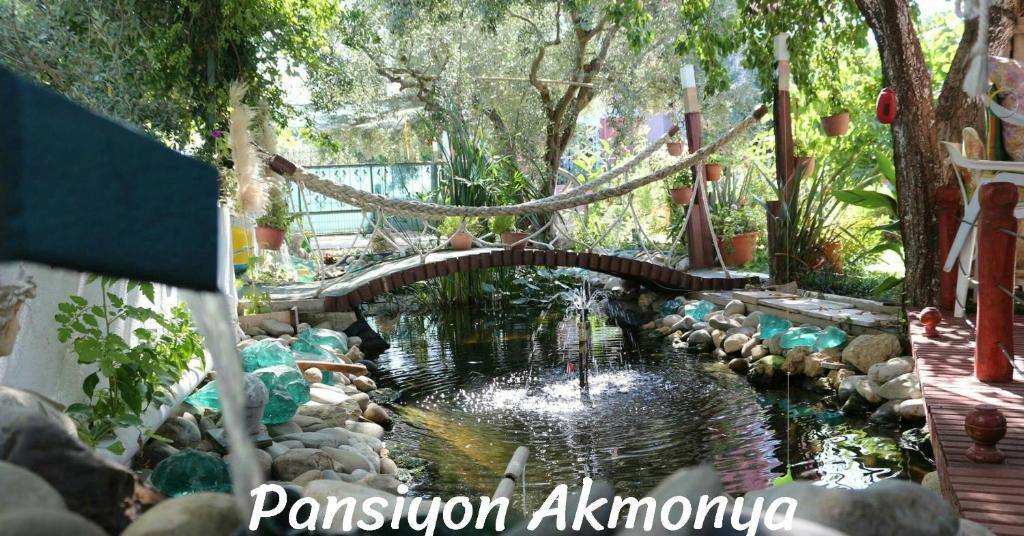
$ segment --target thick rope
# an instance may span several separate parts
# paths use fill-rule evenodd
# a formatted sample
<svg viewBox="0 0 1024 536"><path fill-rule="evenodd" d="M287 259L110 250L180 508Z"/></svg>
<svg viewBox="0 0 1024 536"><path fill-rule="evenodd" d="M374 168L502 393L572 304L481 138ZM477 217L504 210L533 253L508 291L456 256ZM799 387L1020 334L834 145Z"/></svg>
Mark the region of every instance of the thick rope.
<svg viewBox="0 0 1024 536"><path fill-rule="evenodd" d="M272 155L261 149L256 149L271 168L291 180L303 183L306 188L331 198L368 210L384 210L391 214L422 218L518 216L522 215L550 213L624 195L643 186L666 178L676 173L704 162L708 157L732 141L740 134L755 124L768 111L762 106L751 115L735 126L717 140L673 164L645 176L628 181L620 185L586 193L550 197L513 205L490 207L458 206L444 205L413 200L392 199L324 179L277 155ZM603 175L594 181L607 182L607 178ZM607 173L619 175L624 171L613 170Z"/></svg>

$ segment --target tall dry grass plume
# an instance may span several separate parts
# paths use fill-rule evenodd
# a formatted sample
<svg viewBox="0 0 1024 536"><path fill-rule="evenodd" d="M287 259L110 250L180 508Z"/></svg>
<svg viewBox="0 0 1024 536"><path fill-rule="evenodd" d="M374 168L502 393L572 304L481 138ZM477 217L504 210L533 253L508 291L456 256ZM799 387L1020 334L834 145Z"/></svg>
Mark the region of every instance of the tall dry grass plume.
<svg viewBox="0 0 1024 536"><path fill-rule="evenodd" d="M242 102L247 89L244 83L236 81L229 88L229 103L231 110L228 123L229 129L229 141L234 168L237 179L239 208L240 214L256 216L263 215L268 200L267 189L251 140L249 129L253 119L253 111Z"/></svg>

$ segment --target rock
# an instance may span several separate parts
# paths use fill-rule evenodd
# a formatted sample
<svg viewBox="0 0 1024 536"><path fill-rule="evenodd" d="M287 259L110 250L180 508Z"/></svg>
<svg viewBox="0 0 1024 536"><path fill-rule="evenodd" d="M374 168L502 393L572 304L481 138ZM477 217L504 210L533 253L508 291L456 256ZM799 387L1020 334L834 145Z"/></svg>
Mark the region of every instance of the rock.
<svg viewBox="0 0 1024 536"><path fill-rule="evenodd" d="M725 351L720 348L716 348L712 353L712 358L720 361L728 359L728 355Z"/></svg>
<svg viewBox="0 0 1024 536"><path fill-rule="evenodd" d="M273 460L290 450L287 446L275 442L268 446L263 449L271 458Z"/></svg>
<svg viewBox="0 0 1024 536"><path fill-rule="evenodd" d="M375 382L371 379L365 376L358 376L352 380L352 384L361 392L367 392L375 390L376 386Z"/></svg>
<svg viewBox="0 0 1024 536"><path fill-rule="evenodd" d="M385 430L378 424L370 422L348 422L345 427L348 430L360 434L364 434L379 439L383 437Z"/></svg>
<svg viewBox="0 0 1024 536"><path fill-rule="evenodd" d="M868 377L865 375L850 375L845 378L840 380L840 382L837 388L837 394L841 402L845 402L850 395L857 390L857 387L860 381Z"/></svg>
<svg viewBox="0 0 1024 536"><path fill-rule="evenodd" d="M713 346L716 348L721 348L725 338L725 331L718 329L714 329L711 333Z"/></svg>
<svg viewBox="0 0 1024 536"><path fill-rule="evenodd" d="M372 422L386 427L391 425L392 419L388 412L382 407L374 403L369 403L364 412L364 417Z"/></svg>
<svg viewBox="0 0 1024 536"><path fill-rule="evenodd" d="M655 499L657 504L663 505L670 499L677 497L684 497L693 505L697 505L700 501L702 496L712 497L723 496L725 492L720 477L710 465L705 464L695 467L680 469L665 479L645 496ZM615 536L664 536L680 534L692 534L688 528L681 531L669 531L660 522L655 521L652 531L643 531L643 523L636 523L632 529L622 528L615 532Z"/></svg>
<svg viewBox="0 0 1024 536"><path fill-rule="evenodd" d="M233 497L225 493L199 493L165 500L157 504L129 526L121 536L171 536L222 535L231 534L243 524Z"/></svg>
<svg viewBox="0 0 1024 536"><path fill-rule="evenodd" d="M733 299L726 304L724 308L724 313L726 317L730 317L735 314L746 314L746 306L741 300Z"/></svg>
<svg viewBox="0 0 1024 536"><path fill-rule="evenodd" d="M766 345L770 354L775 355L782 355L785 351L781 346L780 340L784 332L773 335L770 339L768 339Z"/></svg>
<svg viewBox="0 0 1024 536"><path fill-rule="evenodd" d="M298 415L318 418L323 422L331 426L339 426L343 427L346 421L358 419L362 412L357 401L350 398L344 402L334 405L312 404L307 404L299 406L298 411Z"/></svg>
<svg viewBox="0 0 1024 536"><path fill-rule="evenodd" d="M251 325L242 328L244 334L254 338L259 336L266 337L268 333L257 325ZM257 339L253 339L254 341Z"/></svg>
<svg viewBox="0 0 1024 536"><path fill-rule="evenodd" d="M31 391L0 385L0 427L4 426L8 417L15 417L19 415L13 410L23 410L37 414L48 419L53 422L73 437L77 437L77 429L73 421L64 411L64 406L48 398Z"/></svg>
<svg viewBox="0 0 1024 536"><path fill-rule="evenodd" d="M832 370L828 373L827 380L830 386L834 389L838 389L844 381L855 374L852 370L842 369L838 370Z"/></svg>
<svg viewBox="0 0 1024 536"><path fill-rule="evenodd" d="M787 351L785 354L785 361L782 366L783 371L790 374L799 374L803 373L805 367L804 364L805 359L812 353L810 348L804 347L797 347Z"/></svg>
<svg viewBox="0 0 1024 536"><path fill-rule="evenodd" d="M917 484L893 479L883 479L862 490L850 490L817 486L809 482L796 482L749 493L744 497L752 501L759 497L764 498L766 504L780 497L791 497L797 501L796 518L815 522L851 535L956 536L960 522L956 514L939 496Z"/></svg>
<svg viewBox="0 0 1024 536"><path fill-rule="evenodd" d="M268 335L272 337L279 337L286 334L289 335L295 335L295 329L290 324L274 319L269 318L262 320L259 324L259 328L263 330Z"/></svg>
<svg viewBox="0 0 1024 536"><path fill-rule="evenodd" d="M748 379L756 385L763 386L770 386L774 381L777 373L781 368L786 359L782 356L778 355L769 355L754 363L748 372Z"/></svg>
<svg viewBox="0 0 1024 536"><path fill-rule="evenodd" d="M932 471L925 474L921 481L922 486L937 494L942 494L940 478L937 471Z"/></svg>
<svg viewBox="0 0 1024 536"><path fill-rule="evenodd" d="M833 353L820 352L816 352L811 354L804 359L804 369L803 374L808 377L814 378L826 375L829 371L823 367L822 363L837 363L842 358Z"/></svg>
<svg viewBox="0 0 1024 536"><path fill-rule="evenodd" d="M712 328L723 331L723 332L733 328L743 327L739 322L718 317L714 318L710 318L707 322Z"/></svg>
<svg viewBox="0 0 1024 536"><path fill-rule="evenodd" d="M733 335L740 334L746 335L749 338L753 337L757 331L752 328L740 327L735 327L726 331L726 338Z"/></svg>
<svg viewBox="0 0 1024 536"><path fill-rule="evenodd" d="M322 505L327 505L331 497L338 498L353 497L358 504L371 498L382 498L386 502L378 510L385 518L385 523L389 522L393 513L396 509L395 503L397 496L363 485L337 480L326 480L322 479L312 481L304 486L303 495L311 498ZM355 508L353 518L353 523L363 521L371 524L374 520L368 516L362 508ZM331 531L339 531L342 527L345 516L335 515L330 525ZM321 528L323 522L324 508L321 508L316 525ZM427 506L426 501L423 506Z"/></svg>
<svg viewBox="0 0 1024 536"><path fill-rule="evenodd" d="M274 457L269 453L264 450L257 449L255 456L256 458L261 470L261 474L265 477L269 476L271 472ZM233 453L229 452L224 458L224 461L228 463L229 466L233 464L233 460L234 458Z"/></svg>
<svg viewBox="0 0 1024 536"><path fill-rule="evenodd" d="M302 448L306 448L304 444L300 441L294 440L285 440L278 438L280 445L288 449Z"/></svg>
<svg viewBox="0 0 1024 536"><path fill-rule="evenodd" d="M923 399L920 398L916 399L912 399L904 400L897 405L896 412L901 418L909 420L920 420L925 419L926 411L925 403Z"/></svg>
<svg viewBox="0 0 1024 536"><path fill-rule="evenodd" d="M742 326L757 329L760 327L760 322L762 313L759 311L756 311L749 313L743 321Z"/></svg>
<svg viewBox="0 0 1024 536"><path fill-rule="evenodd" d="M104 459L71 435L60 421L35 409L7 406L0 413L0 459L27 469L49 483L62 497L68 509L94 522L108 533L120 534L136 514L140 505L135 497L137 482L134 474L122 467ZM51 534L63 534L58 531Z"/></svg>
<svg viewBox="0 0 1024 536"><path fill-rule="evenodd" d="M852 392L841 407L841 411L845 414L855 416L865 415L871 411L874 406L856 391Z"/></svg>
<svg viewBox="0 0 1024 536"><path fill-rule="evenodd" d="M683 316L676 314L670 314L661 319L661 326L666 327L673 327L674 325L683 321Z"/></svg>
<svg viewBox="0 0 1024 536"><path fill-rule="evenodd" d="M876 383L865 376L857 382L855 389L868 403L877 404L883 403L884 399L879 392L879 387Z"/></svg>
<svg viewBox="0 0 1024 536"><path fill-rule="evenodd" d="M687 341L689 347L699 350L709 349L712 345L712 339L711 335L708 331L701 329L697 329L691 333Z"/></svg>
<svg viewBox="0 0 1024 536"><path fill-rule="evenodd" d="M267 427L268 432L271 437L277 437L290 434L300 433L304 430L295 422L293 417L293 420L281 424L269 425ZM296 418L300 416L297 415Z"/></svg>
<svg viewBox="0 0 1024 536"><path fill-rule="evenodd" d="M300 334L304 331L308 329L312 326L308 323L302 322L298 324L298 331ZM330 324L329 321L328 324Z"/></svg>
<svg viewBox="0 0 1024 536"><path fill-rule="evenodd" d="M301 448L290 450L273 461L273 472L276 477L285 480L291 480L308 471L315 469L321 470L326 469L334 469L333 460L323 451L310 448Z"/></svg>
<svg viewBox="0 0 1024 536"><path fill-rule="evenodd" d="M760 345L760 339L755 336L751 336L743 346L740 353L742 357L749 358L751 357L751 353L754 347Z"/></svg>
<svg viewBox="0 0 1024 536"><path fill-rule="evenodd" d="M300 432L301 431L309 431L304 429L308 427L319 424L324 424L323 420L319 418L306 415L297 415L292 418L291 422L301 428ZM288 432L291 433L296 433L294 432Z"/></svg>
<svg viewBox="0 0 1024 536"><path fill-rule="evenodd" d="M0 536L62 536L66 535L81 536L107 536L107 532L98 525L83 517L67 511L38 508L26 508L0 513Z"/></svg>
<svg viewBox="0 0 1024 536"><path fill-rule="evenodd" d="M637 299L637 305L643 310L649 310L652 304L656 301L658 297L656 293L650 292L644 292L639 295Z"/></svg>
<svg viewBox="0 0 1024 536"><path fill-rule="evenodd" d="M26 508L37 508L49 510L66 510L66 505L60 493L38 475L20 466L5 462L0 462L0 515L6 512Z"/></svg>
<svg viewBox="0 0 1024 536"><path fill-rule="evenodd" d="M303 370L303 375L307 382L311 384L323 384L323 372L319 368L313 367Z"/></svg>
<svg viewBox="0 0 1024 536"><path fill-rule="evenodd" d="M398 466L392 459L388 458L380 458L380 472L383 474L397 475L399 470Z"/></svg>
<svg viewBox="0 0 1024 536"><path fill-rule="evenodd" d="M355 447L347 445L343 445L337 448L326 447L322 450L334 461L334 467L338 470L349 474L358 469L364 470L370 473L376 473L379 469L379 462L375 463L369 459L365 452Z"/></svg>
<svg viewBox="0 0 1024 536"><path fill-rule="evenodd" d="M323 384L315 384L310 386L310 396L312 401L333 406L339 404L343 404L349 400L349 396L345 394L343 390L334 388Z"/></svg>
<svg viewBox="0 0 1024 536"><path fill-rule="evenodd" d="M868 371L868 375L872 380L881 385L903 374L914 371L914 361L912 357L900 357L892 358L884 362L873 364Z"/></svg>
<svg viewBox="0 0 1024 536"><path fill-rule="evenodd" d="M361 337L355 336L350 336L352 337L348 337L348 343L350 348L353 347L359 347L362 343L363 341Z"/></svg>
<svg viewBox="0 0 1024 536"><path fill-rule="evenodd" d="M725 338L722 345L722 349L727 353L731 354L740 352L747 343L751 340L748 335L741 333L736 333L738 334L731 335Z"/></svg>
<svg viewBox="0 0 1024 536"><path fill-rule="evenodd" d="M303 473L291 480L292 483L298 486L303 487L313 481L322 479L324 470L314 469Z"/></svg>
<svg viewBox="0 0 1024 536"><path fill-rule="evenodd" d="M383 443L377 438L363 433L359 433L343 428L327 428L320 431L323 434L331 435L340 440L342 444L354 446L364 445L376 452L380 452L383 447Z"/></svg>
<svg viewBox="0 0 1024 536"><path fill-rule="evenodd" d="M179 450L168 444L154 439L147 442L136 456L136 463L139 467L150 468L154 467L163 460L172 455L176 454Z"/></svg>
<svg viewBox="0 0 1024 536"><path fill-rule="evenodd" d="M963 518L959 519L959 525L960 529L959 536L997 536L993 532L984 526L976 522Z"/></svg>
<svg viewBox="0 0 1024 536"><path fill-rule="evenodd" d="M340 474L333 470L325 470L321 472L321 478L328 480L343 480Z"/></svg>
<svg viewBox="0 0 1024 536"><path fill-rule="evenodd" d="M886 361L891 358L899 356L902 351L902 347L897 336L890 334L880 334L872 335L866 334L855 337L842 351L843 362L849 363L863 373L867 373L872 365Z"/></svg>
<svg viewBox="0 0 1024 536"><path fill-rule="evenodd" d="M359 480L359 482L372 488L380 490L388 493L397 494L398 492L398 488L402 483L393 475L375 474L371 474Z"/></svg>
<svg viewBox="0 0 1024 536"><path fill-rule="evenodd" d="M345 438L338 438L335 434L325 433L321 430L316 432L302 432L278 437L277 440L285 443L294 441L299 443L298 448L312 448L319 449L327 446L334 447L341 445L346 444Z"/></svg>
<svg viewBox="0 0 1024 536"><path fill-rule="evenodd" d="M895 424L898 419L896 408L900 401L894 400L890 400L880 405L875 411L874 411L869 419L871 423L880 425Z"/></svg>
<svg viewBox="0 0 1024 536"><path fill-rule="evenodd" d="M920 387L919 381L914 373L905 373L894 378L879 387L878 392L879 396L890 400L899 399L921 398L922 394Z"/></svg>
<svg viewBox="0 0 1024 536"><path fill-rule="evenodd" d="M682 321L684 326L686 330L694 329L696 324L699 322L691 316L684 316Z"/></svg>
<svg viewBox="0 0 1024 536"><path fill-rule="evenodd" d="M367 408L370 402L370 398L368 394L361 392L349 395L352 400L356 401L362 411L366 411Z"/></svg>
<svg viewBox="0 0 1024 536"><path fill-rule="evenodd" d="M740 374L746 374L749 369L749 363L746 359L740 358L732 358L727 364L729 369Z"/></svg>

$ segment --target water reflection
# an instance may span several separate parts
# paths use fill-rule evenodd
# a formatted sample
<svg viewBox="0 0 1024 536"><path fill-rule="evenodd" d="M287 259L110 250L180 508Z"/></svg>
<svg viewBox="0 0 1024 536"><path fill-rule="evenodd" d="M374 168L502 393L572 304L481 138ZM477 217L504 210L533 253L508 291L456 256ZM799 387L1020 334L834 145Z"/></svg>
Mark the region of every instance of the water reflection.
<svg viewBox="0 0 1024 536"><path fill-rule="evenodd" d="M400 390L400 422L392 433L392 442L411 446L417 455L433 463L414 488L423 495L490 495L515 447L526 444L531 451L527 472L528 506L536 508L556 483L580 484L584 477L612 480L620 494L641 495L678 468L708 461L718 469L730 491L737 492L763 487L786 472L787 458L795 476L835 486L862 487L878 479L908 474L907 454L899 448L894 431L865 431L865 423L847 421L823 398L797 389L759 391L720 364L689 356L653 334L624 331L591 314L592 358L589 389L581 389L575 376L567 372L567 363L578 359L576 318L553 309L538 314L531 306L507 306L500 312L485 313L465 307L436 317L408 315L395 320L388 338L392 348L379 359L382 385Z"/></svg>

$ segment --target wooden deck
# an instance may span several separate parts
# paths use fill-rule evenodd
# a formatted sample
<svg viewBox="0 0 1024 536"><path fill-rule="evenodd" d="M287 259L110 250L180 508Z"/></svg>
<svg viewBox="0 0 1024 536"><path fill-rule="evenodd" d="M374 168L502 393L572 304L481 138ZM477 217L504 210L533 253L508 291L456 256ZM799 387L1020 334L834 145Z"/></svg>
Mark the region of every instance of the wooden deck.
<svg viewBox="0 0 1024 536"><path fill-rule="evenodd" d="M948 500L958 508L962 517L981 523L999 535L1024 535L1024 378L1015 373L1014 382L1002 384L985 384L973 379L974 330L968 323L949 314L939 327L941 337L933 339L922 336L923 328L917 321L917 310L909 313L911 341L926 404L931 437L944 494ZM1005 463L993 465L976 464L966 459L965 452L973 444L964 430L964 418L973 407L981 403L988 403L999 407L1008 420L1008 433L998 446L1006 456ZM1024 318L1018 317L1015 322L1015 353L1018 366L1024 366L1024 361L1019 356L1024 355Z"/></svg>

